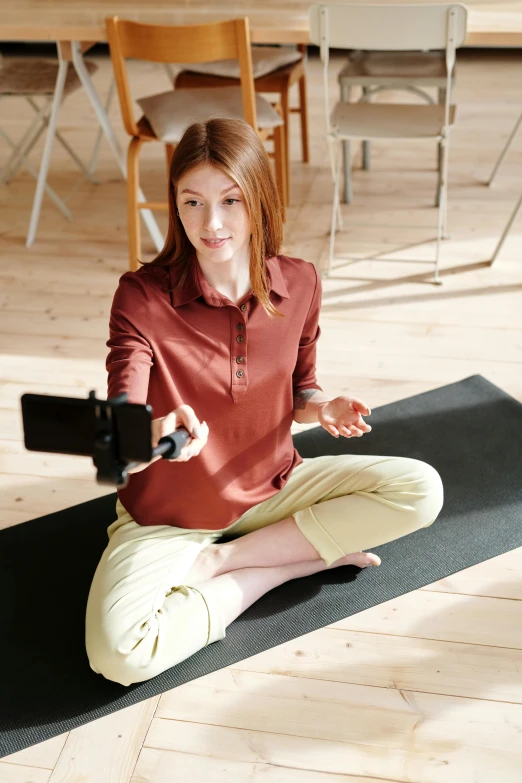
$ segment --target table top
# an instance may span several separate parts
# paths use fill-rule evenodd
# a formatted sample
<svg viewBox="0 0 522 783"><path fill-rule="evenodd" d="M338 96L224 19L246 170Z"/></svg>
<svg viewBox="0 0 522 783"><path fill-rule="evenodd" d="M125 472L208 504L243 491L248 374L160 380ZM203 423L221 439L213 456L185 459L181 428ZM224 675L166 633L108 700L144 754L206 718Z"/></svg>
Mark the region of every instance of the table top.
<svg viewBox="0 0 522 783"><path fill-rule="evenodd" d="M108 16L117 15L121 18L155 24L193 24L225 20L242 16L249 16L252 41L259 43L309 43L308 10L312 0L0 0L0 41L106 41L104 20ZM467 4L469 10L467 46L522 46L522 0L494 2L490 0L468 0ZM404 3L419 3L423 0L400 0ZM398 0L377 0L385 5ZM370 0L350 0L354 2L366 4ZM447 0L424 0L426 2L447 2Z"/></svg>

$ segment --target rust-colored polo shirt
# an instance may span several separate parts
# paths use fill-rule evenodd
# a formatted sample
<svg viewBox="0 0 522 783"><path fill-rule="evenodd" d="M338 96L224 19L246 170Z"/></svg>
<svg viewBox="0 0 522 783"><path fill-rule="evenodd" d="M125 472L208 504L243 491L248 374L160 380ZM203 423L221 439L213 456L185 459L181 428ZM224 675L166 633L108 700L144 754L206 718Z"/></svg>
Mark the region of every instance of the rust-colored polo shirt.
<svg viewBox="0 0 522 783"><path fill-rule="evenodd" d="M209 439L199 455L182 464L160 459L142 471L130 475L128 486L118 492L122 504L139 525L169 525L194 529L220 529L229 526L247 510L283 489L294 467L302 462L291 438L294 394L307 388L322 389L317 383L315 365L322 283L312 263L280 255L267 261L272 302L285 318L269 317L251 291L237 305L208 283L195 256L191 275L181 291L169 292L174 280L169 269L147 266L121 276L111 309L108 362L108 398L127 392L130 402L151 404L154 418L163 417L183 403L192 406L199 420L208 422Z"/></svg>

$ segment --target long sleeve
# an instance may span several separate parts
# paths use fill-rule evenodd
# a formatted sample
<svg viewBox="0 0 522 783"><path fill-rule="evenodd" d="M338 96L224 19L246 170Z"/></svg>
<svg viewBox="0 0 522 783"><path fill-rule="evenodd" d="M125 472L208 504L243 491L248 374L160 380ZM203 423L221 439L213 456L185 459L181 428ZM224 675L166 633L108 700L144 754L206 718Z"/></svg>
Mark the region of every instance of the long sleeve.
<svg viewBox="0 0 522 783"><path fill-rule="evenodd" d="M144 404L147 400L150 371L153 361L153 353L150 341L151 328L150 305L146 289L142 282L134 273L128 272L121 277L112 304L109 324L110 338L107 342L107 346L110 350L106 360L106 367L108 374L108 397L112 398L126 391L129 402Z"/></svg>
<svg viewBox="0 0 522 783"><path fill-rule="evenodd" d="M310 264L315 276L315 287L311 302L300 340L297 359L293 374L293 396L306 389L315 388L322 391L322 387L318 384L316 376L316 345L321 333L319 325L319 318L321 306L322 288L319 276L314 266Z"/></svg>

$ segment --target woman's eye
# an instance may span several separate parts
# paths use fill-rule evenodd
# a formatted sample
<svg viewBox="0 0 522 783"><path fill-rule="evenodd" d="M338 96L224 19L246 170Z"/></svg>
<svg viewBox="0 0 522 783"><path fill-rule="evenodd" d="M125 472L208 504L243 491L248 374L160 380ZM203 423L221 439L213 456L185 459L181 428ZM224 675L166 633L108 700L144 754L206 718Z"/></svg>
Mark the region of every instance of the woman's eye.
<svg viewBox="0 0 522 783"><path fill-rule="evenodd" d="M186 205L195 206L197 206L199 202L196 200L189 200L185 202Z"/></svg>
<svg viewBox="0 0 522 783"><path fill-rule="evenodd" d="M234 203L238 203L239 201L239 199L230 198L225 200L225 204L230 205L231 205Z"/></svg>

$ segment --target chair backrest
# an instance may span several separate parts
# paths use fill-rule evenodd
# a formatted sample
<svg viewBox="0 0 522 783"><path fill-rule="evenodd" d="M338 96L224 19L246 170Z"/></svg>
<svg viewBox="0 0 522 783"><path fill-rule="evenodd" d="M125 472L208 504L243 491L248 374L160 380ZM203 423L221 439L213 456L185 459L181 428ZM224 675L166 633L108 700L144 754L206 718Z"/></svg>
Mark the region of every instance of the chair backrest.
<svg viewBox="0 0 522 783"><path fill-rule="evenodd" d="M257 131L256 106L248 18L243 18L222 22L199 25L176 26L141 24L112 17L106 19L107 35L124 124L128 133L135 137L139 132L135 121L131 94L125 60L132 58L164 63L183 62L208 62L226 59L235 59L239 61L244 119Z"/></svg>
<svg viewBox="0 0 522 783"><path fill-rule="evenodd" d="M310 7L310 36L313 43L320 46L326 38L330 48L373 50L386 50L405 51L446 49L448 38L448 26L452 24L454 37L453 44L456 48L462 45L466 36L467 22L467 7L461 3L450 3L442 5L370 4L359 5L320 3Z"/></svg>

